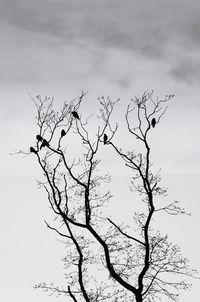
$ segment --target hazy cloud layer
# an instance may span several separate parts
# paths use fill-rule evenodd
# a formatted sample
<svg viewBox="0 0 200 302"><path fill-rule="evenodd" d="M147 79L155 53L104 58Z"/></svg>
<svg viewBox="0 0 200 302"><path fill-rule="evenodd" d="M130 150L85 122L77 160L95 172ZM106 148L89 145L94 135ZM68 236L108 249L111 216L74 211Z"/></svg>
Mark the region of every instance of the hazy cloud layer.
<svg viewBox="0 0 200 302"><path fill-rule="evenodd" d="M191 58L186 58L177 62L177 63L171 70L171 74L178 80L184 81L190 85L191 84L198 84L199 86L200 72L200 61L195 61Z"/></svg>
<svg viewBox="0 0 200 302"><path fill-rule="evenodd" d="M127 52L133 55L145 57L151 60L159 60L167 63L169 72L176 80L195 82L195 78L199 73L199 64L195 68L195 73L190 72L194 67L191 56L200 47L199 20L200 5L198 1L177 0L173 1L153 0L149 1L115 0L90 1L74 0L50 0L42 1L20 0L16 1L6 0L0 1L1 39L3 57L0 62L0 69L6 71L0 75L6 79L21 81L32 80L36 78L52 76L51 72L57 77L65 77L67 73L65 65L69 67L69 72L75 76L86 74L90 71L97 72L95 64L98 60L100 66L107 64L106 53L108 49L116 49L123 53ZM124 75L118 82L126 86L129 81L128 76ZM187 64L183 67L183 56L189 53ZM100 51L103 57L97 59Z"/></svg>

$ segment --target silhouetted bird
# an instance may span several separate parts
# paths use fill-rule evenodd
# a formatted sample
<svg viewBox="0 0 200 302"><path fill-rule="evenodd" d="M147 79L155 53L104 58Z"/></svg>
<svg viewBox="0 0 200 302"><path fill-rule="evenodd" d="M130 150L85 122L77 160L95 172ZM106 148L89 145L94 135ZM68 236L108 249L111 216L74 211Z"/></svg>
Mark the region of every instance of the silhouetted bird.
<svg viewBox="0 0 200 302"><path fill-rule="evenodd" d="M104 145L107 143L108 137L105 133L103 139L104 142Z"/></svg>
<svg viewBox="0 0 200 302"><path fill-rule="evenodd" d="M62 137L66 135L66 132L63 128L61 131L61 137Z"/></svg>
<svg viewBox="0 0 200 302"><path fill-rule="evenodd" d="M37 154L37 151L32 147L30 147L30 152Z"/></svg>
<svg viewBox="0 0 200 302"><path fill-rule="evenodd" d="M76 111L72 111L72 113L73 117L79 120L79 116L77 112Z"/></svg>
<svg viewBox="0 0 200 302"><path fill-rule="evenodd" d="M152 127L154 128L156 124L156 121L154 117L151 122Z"/></svg>
<svg viewBox="0 0 200 302"><path fill-rule="evenodd" d="M49 146L49 144L44 138L43 141L40 147L40 151L43 147Z"/></svg>
<svg viewBox="0 0 200 302"><path fill-rule="evenodd" d="M36 139L41 142L43 141L43 138L39 135L38 136L37 134Z"/></svg>

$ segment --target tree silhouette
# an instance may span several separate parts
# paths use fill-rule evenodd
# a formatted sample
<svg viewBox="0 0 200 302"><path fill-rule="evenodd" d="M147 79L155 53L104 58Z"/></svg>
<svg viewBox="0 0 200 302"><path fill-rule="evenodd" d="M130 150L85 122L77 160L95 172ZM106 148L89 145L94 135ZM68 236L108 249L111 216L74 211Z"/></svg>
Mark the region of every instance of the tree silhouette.
<svg viewBox="0 0 200 302"><path fill-rule="evenodd" d="M112 124L111 117L115 106L118 100L112 101L110 97L104 98L99 98L100 114L97 119L99 123L94 134L94 127L89 128L91 119L82 115L79 123L73 124L72 108L79 109L86 93L82 93L78 99L64 104L59 114L53 108L53 99L36 97L35 103L37 108L37 122L39 133L47 138L45 149L41 153L38 146L40 139L36 143L37 148L36 157L46 179L40 183L45 189L50 206L57 219L52 226L46 221L47 227L55 232L64 239L67 247L64 262L66 284L64 288L54 284L38 283L35 287L53 293L67 295L71 301L85 301L89 302L98 301L114 302L119 301L133 301L140 302L157 301L161 298L176 301L180 290L188 289L190 284L181 277L196 277L197 272L189 267L188 260L181 255L179 247L169 242L167 235L163 235L153 227L153 218L156 213L174 215L184 214L185 212L176 201L167 203L162 201L156 202L160 198L166 196L166 190L160 184L161 178L160 171L154 171L152 165L150 140L151 134L152 116L156 116L156 125L160 122L173 96L167 96L163 99L154 100L152 92L146 92L141 97L132 99L125 112L126 136L133 141L141 144L139 153L124 147L120 147L120 139L118 139L118 123ZM105 205L111 201L112 196L110 191L104 191L105 185L111 181L110 175L101 173L100 164L101 146L107 142L107 132L110 136L108 148L113 154L119 155L116 164L123 162L127 172L131 172L131 190L137 192L141 198L141 206L137 209L134 204L130 202L130 209L133 213L132 226L125 221L121 222L106 213ZM80 145L79 153L68 150L63 144L60 128L64 128L65 134L72 146L74 141Z"/></svg>

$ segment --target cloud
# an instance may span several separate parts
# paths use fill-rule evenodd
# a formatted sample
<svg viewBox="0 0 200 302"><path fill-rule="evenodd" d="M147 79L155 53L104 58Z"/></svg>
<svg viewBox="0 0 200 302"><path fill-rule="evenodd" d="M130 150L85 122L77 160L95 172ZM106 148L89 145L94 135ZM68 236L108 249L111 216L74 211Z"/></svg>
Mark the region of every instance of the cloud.
<svg viewBox="0 0 200 302"><path fill-rule="evenodd" d="M182 81L190 85L191 84L197 84L199 83L200 71L200 62L194 60L190 58L186 58L181 60L171 69L170 73L173 77L179 81Z"/></svg>
<svg viewBox="0 0 200 302"><path fill-rule="evenodd" d="M177 51L181 48L182 55L192 53L199 49L200 37L198 30L199 19L198 13L200 6L199 2L194 0L159 1L153 0L149 2L136 0L104 0L100 1L80 0L46 0L42 1L20 0L16 1L8 0L0 0L0 14L1 36L0 41L2 46L3 56L0 60L1 76L1 80L21 82L43 80L56 80L73 78L85 76L93 76L93 72L103 73L109 64L110 51L119 51L124 58L132 56L133 60L138 57L140 61L144 58L149 60L165 62L169 65L169 75L176 80L182 80L185 74L186 80L192 81L192 68L189 77L189 66L181 71L182 59ZM133 73L126 74L126 69L117 70L116 81L123 87L128 87L134 77ZM195 69L195 77L198 73L198 69ZM115 64L121 64L117 60Z"/></svg>
<svg viewBox="0 0 200 302"><path fill-rule="evenodd" d="M193 29L198 21L198 14L195 13L200 6L195 0L189 2L177 0L160 1L154 0L150 2L135 0L136 1L128 0L111 0L93 1L85 0L84 2L80 0L47 0L41 1L37 0L33 1L21 0L14 2L10 0L0 2L1 8L0 13L1 19L19 28L32 32L44 33L55 38L60 38L64 40L68 38L72 41L85 40L90 39L95 43L104 47L113 47L137 50L147 55L154 56L164 51L165 42L173 36L190 36L190 39L196 40L199 36L198 31L194 32ZM191 32L195 33L191 38Z"/></svg>

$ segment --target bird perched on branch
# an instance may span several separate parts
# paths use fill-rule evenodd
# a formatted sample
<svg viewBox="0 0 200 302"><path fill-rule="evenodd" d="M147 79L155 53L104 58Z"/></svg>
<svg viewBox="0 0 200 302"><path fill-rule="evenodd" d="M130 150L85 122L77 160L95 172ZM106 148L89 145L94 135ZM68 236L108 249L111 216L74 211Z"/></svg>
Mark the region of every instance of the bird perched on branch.
<svg viewBox="0 0 200 302"><path fill-rule="evenodd" d="M79 116L77 112L75 111L70 112L72 113L73 117L79 120Z"/></svg>
<svg viewBox="0 0 200 302"><path fill-rule="evenodd" d="M63 128L61 131L61 138L66 135L66 132Z"/></svg>
<svg viewBox="0 0 200 302"><path fill-rule="evenodd" d="M151 122L152 127L154 128L156 124L156 119L154 117Z"/></svg>
<svg viewBox="0 0 200 302"><path fill-rule="evenodd" d="M43 138L39 135L38 136L37 134L36 139L41 142L43 141Z"/></svg>
<svg viewBox="0 0 200 302"><path fill-rule="evenodd" d="M40 147L40 151L43 147L49 146L48 140L47 142L44 138L43 141Z"/></svg>
<svg viewBox="0 0 200 302"><path fill-rule="evenodd" d="M103 140L104 144L104 146L107 142L108 138L107 134L104 134Z"/></svg>
<svg viewBox="0 0 200 302"><path fill-rule="evenodd" d="M31 145L30 150L30 152L33 153L37 154L37 152Z"/></svg>

